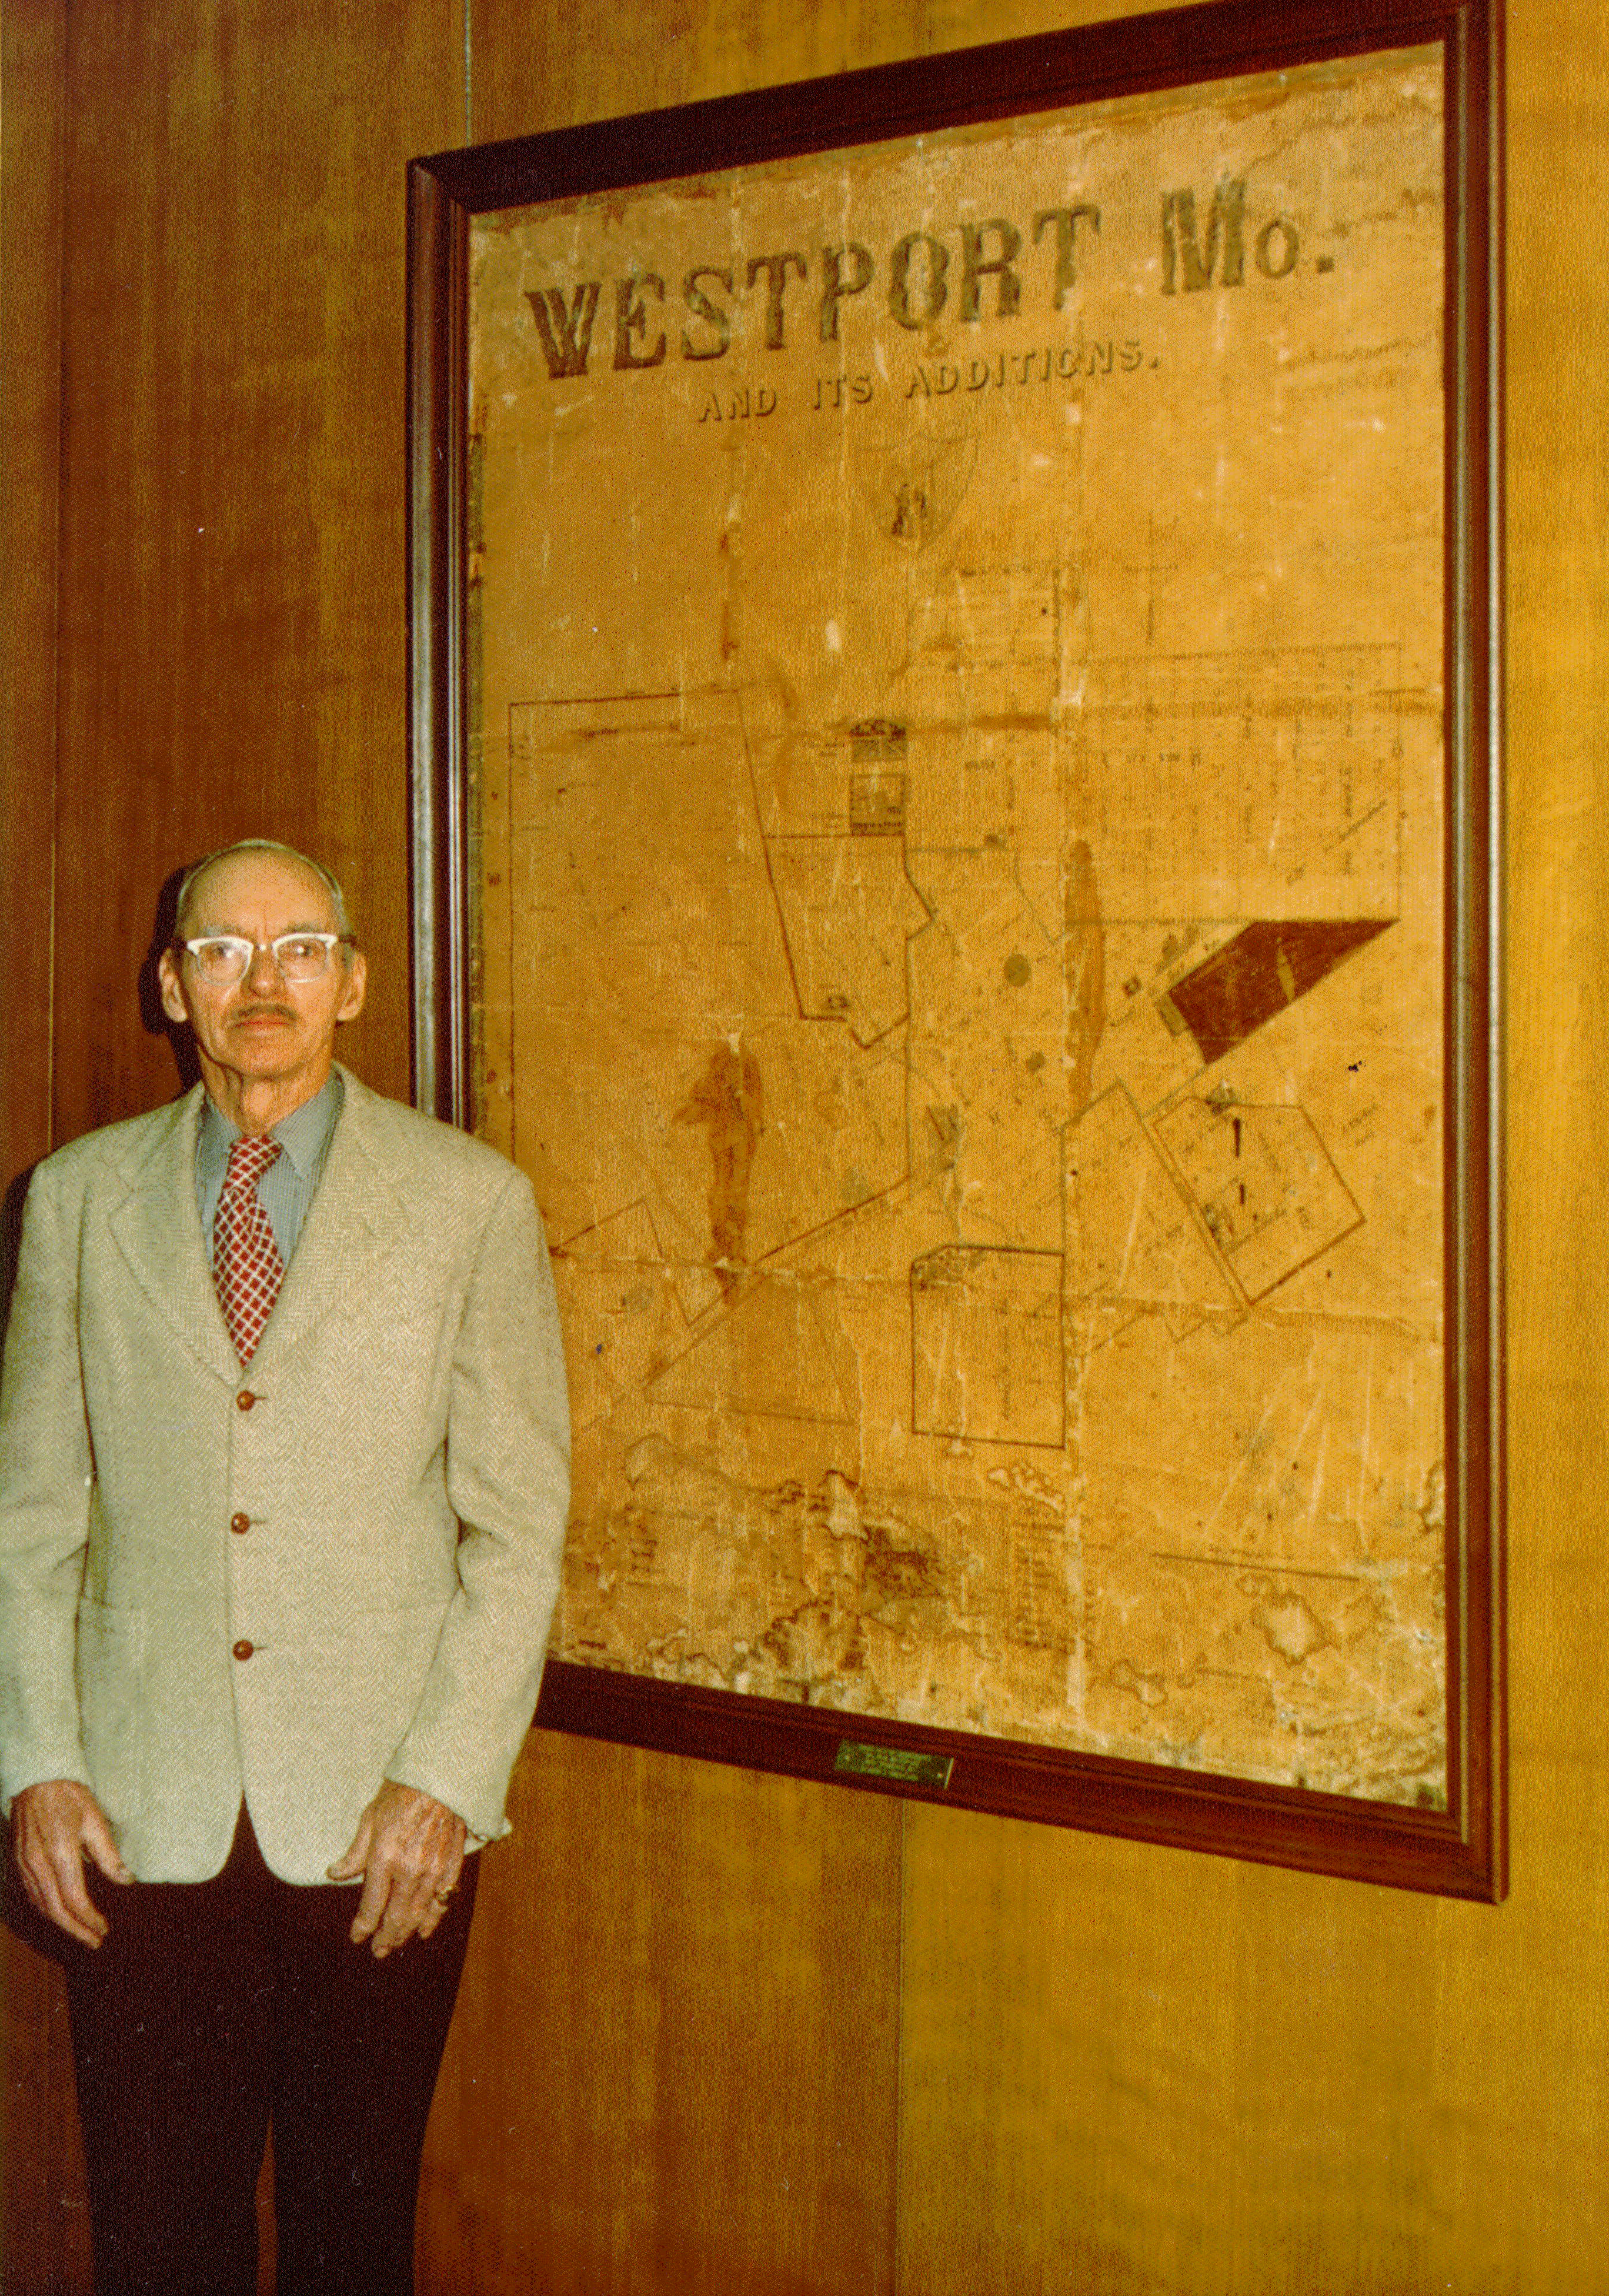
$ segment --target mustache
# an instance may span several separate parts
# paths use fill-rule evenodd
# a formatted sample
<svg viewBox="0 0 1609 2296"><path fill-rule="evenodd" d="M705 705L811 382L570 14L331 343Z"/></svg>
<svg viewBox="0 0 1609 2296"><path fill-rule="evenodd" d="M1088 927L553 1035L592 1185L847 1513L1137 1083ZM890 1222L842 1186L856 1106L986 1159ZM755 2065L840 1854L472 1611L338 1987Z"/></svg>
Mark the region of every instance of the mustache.
<svg viewBox="0 0 1609 2296"><path fill-rule="evenodd" d="M287 1004L267 1002L262 1002L240 1008L233 1018L238 1023L259 1017L280 1017L294 1023L296 1017L294 1010Z"/></svg>

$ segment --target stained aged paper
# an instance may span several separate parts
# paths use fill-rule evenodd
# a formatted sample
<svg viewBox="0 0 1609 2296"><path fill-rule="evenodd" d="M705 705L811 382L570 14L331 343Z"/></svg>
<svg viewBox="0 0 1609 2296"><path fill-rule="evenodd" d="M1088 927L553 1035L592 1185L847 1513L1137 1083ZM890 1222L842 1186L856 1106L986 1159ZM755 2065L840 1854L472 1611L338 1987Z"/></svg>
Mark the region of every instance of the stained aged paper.
<svg viewBox="0 0 1609 2296"><path fill-rule="evenodd" d="M497 214L475 227L472 428L480 1101L485 1131L531 1172L556 1250L579 1429L577 1506L554 1651L582 1664L1381 1800L1443 1802L1442 95L1440 52L1415 50Z"/></svg>

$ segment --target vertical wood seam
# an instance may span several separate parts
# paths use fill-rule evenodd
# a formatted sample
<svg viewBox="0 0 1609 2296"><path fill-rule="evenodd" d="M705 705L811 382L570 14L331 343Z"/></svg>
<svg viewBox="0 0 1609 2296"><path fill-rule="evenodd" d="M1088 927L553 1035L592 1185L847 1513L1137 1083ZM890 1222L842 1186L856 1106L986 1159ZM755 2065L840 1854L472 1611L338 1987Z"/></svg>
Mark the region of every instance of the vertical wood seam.
<svg viewBox="0 0 1609 2296"><path fill-rule="evenodd" d="M62 23L56 97L60 130L56 140L53 199L57 221L54 278L55 447L49 518L50 548L48 695L45 721L50 782L49 832L45 890L45 1042L44 1088L45 1146L47 1153L56 1146L57 1013L59 973L58 890L62 842L61 695L62 672L63 506L68 472L66 344L67 302L69 167L73 17L68 0L59 0Z"/></svg>
<svg viewBox="0 0 1609 2296"><path fill-rule="evenodd" d="M899 1824L897 1839L898 1883L895 1898L898 1927L895 1946L894 2085L890 2226L891 2252L887 2284L891 2296L903 2296L903 2208L902 2171L905 2117L906 1974L907 1847L910 1804L902 1798L899 1804Z"/></svg>

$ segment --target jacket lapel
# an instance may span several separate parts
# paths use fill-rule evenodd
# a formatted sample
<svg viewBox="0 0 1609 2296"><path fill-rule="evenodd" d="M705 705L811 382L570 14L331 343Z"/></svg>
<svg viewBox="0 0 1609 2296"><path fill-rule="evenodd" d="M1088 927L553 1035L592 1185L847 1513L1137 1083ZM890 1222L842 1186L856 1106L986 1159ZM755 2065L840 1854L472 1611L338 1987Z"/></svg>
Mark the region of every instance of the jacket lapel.
<svg viewBox="0 0 1609 2296"><path fill-rule="evenodd" d="M201 1232L195 1179L195 1153L204 1087L198 1085L184 1098L151 1118L144 1154L130 1159L128 1193L109 1219L111 1234L140 1287L203 1366L226 1380L234 1380L238 1368L215 1292Z"/></svg>
<svg viewBox="0 0 1609 2296"><path fill-rule="evenodd" d="M407 1225L407 1206L397 1186L381 1101L342 1069L345 1096L319 1184L271 1316L251 1362L252 1374L270 1368L340 1303L357 1294L373 1263L393 1246Z"/></svg>

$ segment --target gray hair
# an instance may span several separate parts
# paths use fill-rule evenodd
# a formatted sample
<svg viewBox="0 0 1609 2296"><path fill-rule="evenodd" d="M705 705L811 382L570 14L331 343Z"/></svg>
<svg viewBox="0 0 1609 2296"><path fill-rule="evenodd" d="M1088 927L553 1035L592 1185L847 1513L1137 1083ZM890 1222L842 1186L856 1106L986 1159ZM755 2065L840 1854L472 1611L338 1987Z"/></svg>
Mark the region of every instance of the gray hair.
<svg viewBox="0 0 1609 2296"><path fill-rule="evenodd" d="M318 877L329 893L333 905L339 931L345 936L352 932L344 894L337 879L326 866L281 840L259 838L240 840L208 854L188 867L180 883L175 909L176 931L182 928L192 890L201 875L215 865L240 855L267 854L299 864Z"/></svg>

